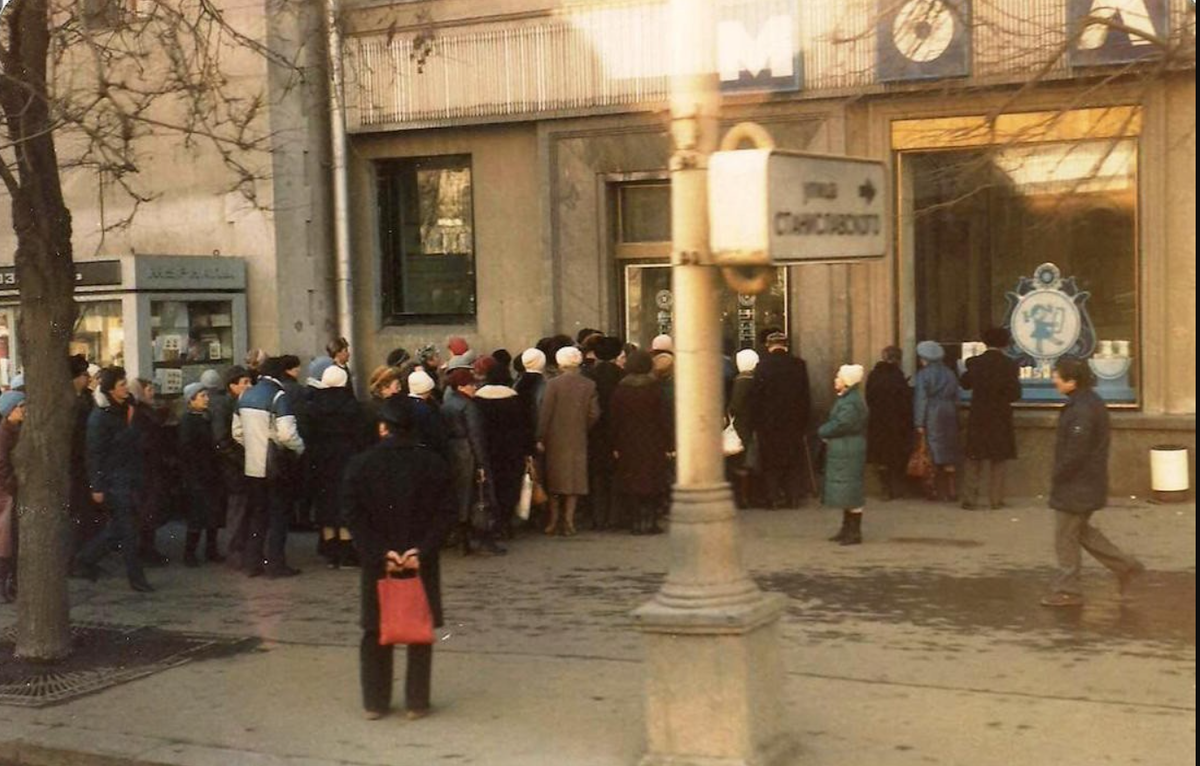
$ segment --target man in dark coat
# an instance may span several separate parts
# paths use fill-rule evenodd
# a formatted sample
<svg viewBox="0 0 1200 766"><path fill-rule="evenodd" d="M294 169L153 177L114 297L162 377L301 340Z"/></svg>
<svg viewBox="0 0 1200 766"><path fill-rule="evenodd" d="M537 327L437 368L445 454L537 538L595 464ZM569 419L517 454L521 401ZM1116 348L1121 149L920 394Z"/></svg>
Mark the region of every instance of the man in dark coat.
<svg viewBox="0 0 1200 766"><path fill-rule="evenodd" d="M636 535L661 533L657 520L662 497L669 490L670 472L668 455L672 448L670 419L664 406L661 385L652 373L652 360L648 353L635 351L628 355L626 363L627 376L621 380L611 399L609 423L611 453L615 459L613 487L622 499L621 506L630 512L631 532Z"/></svg>
<svg viewBox="0 0 1200 766"><path fill-rule="evenodd" d="M185 566L195 567L201 564L197 552L201 536L205 536L205 559L214 563L224 561L218 550L217 537L223 511L220 466L213 439L209 408L210 404L209 390L201 383L192 383L184 388L184 400L187 411L180 420L178 432L181 473L188 501L187 527L184 561Z"/></svg>
<svg viewBox="0 0 1200 766"><path fill-rule="evenodd" d="M247 514L247 491L244 474L244 450L232 437L233 413L242 394L252 386L250 373L245 367L235 366L227 370L223 379L223 391L210 395L209 411L214 449L217 456L223 490L225 494L225 525L227 529L228 564L239 569L246 564L241 558L249 536L249 520Z"/></svg>
<svg viewBox="0 0 1200 766"><path fill-rule="evenodd" d="M769 505L774 509L780 507L781 502L788 507L798 507L802 493L800 476L806 454L806 442L811 412L811 398L806 362L790 354L787 335L777 332L767 336L767 352L756 368L754 394L754 429L758 439L759 457Z"/></svg>
<svg viewBox="0 0 1200 766"><path fill-rule="evenodd" d="M415 403L403 397L391 397L382 408L381 442L350 461L342 486L342 506L361 559L361 622L360 667L364 709L369 719L380 718L390 708L393 676L393 647L379 645L380 618L376 581L391 573L416 570L424 585L436 627L443 624L438 552L454 520L456 511L449 464L436 452L420 444L412 409ZM432 645L409 645L406 678L406 707L409 718L420 718L429 712L432 659Z"/></svg>
<svg viewBox="0 0 1200 766"><path fill-rule="evenodd" d="M881 361L877 363L867 378L866 389L866 400L868 407L868 460L877 466L885 496L889 500L903 494L907 465L912 449L912 390L901 367L902 351L898 347L890 346L883 350Z"/></svg>
<svg viewBox="0 0 1200 766"><path fill-rule="evenodd" d="M973 392L968 426L967 449L969 467L962 507L967 510L979 510L983 467L985 461L989 466L989 506L995 510L1004 507L1005 462L1017 458L1012 403L1019 400L1022 394L1018 364L1005 352L1011 341L1009 330L993 327L984 333L984 341L988 348L984 354L967 360L960 386Z"/></svg>
<svg viewBox="0 0 1200 766"><path fill-rule="evenodd" d="M1050 507L1056 511L1056 553L1060 570L1052 593L1042 599L1042 605L1050 607L1080 607L1084 600L1080 581L1082 548L1116 574L1119 590L1123 596L1131 581L1146 569L1138 560L1120 550L1089 522L1092 514L1107 504L1110 423L1106 405L1093 389L1094 379L1086 361L1068 358L1059 361L1054 374L1054 382L1060 393L1068 397L1068 402L1061 412L1057 431L1050 501Z"/></svg>
<svg viewBox="0 0 1200 766"><path fill-rule="evenodd" d="M590 504L593 530L604 530L613 526L614 518L612 483L614 467L610 437L610 403L624 373L614 362L623 350L620 338L605 336L594 342L595 362L583 372L595 383L600 409L600 420L590 432L588 445Z"/></svg>
<svg viewBox="0 0 1200 766"><path fill-rule="evenodd" d="M72 434L70 473L70 511L74 527L72 554L77 553L83 545L104 528L105 520L100 510L91 499L86 463L87 423L90 415L95 406L94 393L90 385L89 363L82 354L71 356L69 361L76 397L74 405L74 426Z"/></svg>
<svg viewBox="0 0 1200 766"><path fill-rule="evenodd" d="M119 367L110 367L103 370L100 377L100 393L104 395L106 404L93 410L88 420L86 461L92 500L106 509L111 515L104 532L92 538L80 551L72 568L72 575L95 581L99 574L98 563L115 545L119 545L131 588L142 593L154 590L146 580L138 549L138 517L135 498L144 481L145 442L146 436L141 418L136 417L125 371Z"/></svg>

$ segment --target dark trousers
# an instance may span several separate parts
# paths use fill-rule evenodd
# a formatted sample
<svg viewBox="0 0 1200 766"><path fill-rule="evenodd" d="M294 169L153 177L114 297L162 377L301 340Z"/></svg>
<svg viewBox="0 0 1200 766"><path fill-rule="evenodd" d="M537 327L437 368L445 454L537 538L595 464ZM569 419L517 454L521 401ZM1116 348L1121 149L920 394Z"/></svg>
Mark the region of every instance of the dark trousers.
<svg viewBox="0 0 1200 766"><path fill-rule="evenodd" d="M243 564L248 567L258 566L265 560L269 566L283 566L285 562L285 553L290 513L289 494L282 482L247 477L247 510L249 534L243 557Z"/></svg>
<svg viewBox="0 0 1200 766"><path fill-rule="evenodd" d="M105 498L105 504L111 515L103 531L85 544L78 555L78 560L85 565L96 565L115 546L119 545L127 575L131 581L143 579L144 574L138 551L139 524L140 520L132 494L123 492L108 492Z"/></svg>
<svg viewBox="0 0 1200 766"><path fill-rule="evenodd" d="M238 563L248 544L250 530L247 509L247 496L241 492L228 495L226 521L228 550L231 555L231 560L238 559L233 563Z"/></svg>
<svg viewBox="0 0 1200 766"><path fill-rule="evenodd" d="M1002 505L1004 501L1004 492L1006 461L1000 460L973 460L969 461L966 481L964 501L973 505L980 504L983 487L983 467L986 462L988 466L988 503L994 507Z"/></svg>
<svg viewBox="0 0 1200 766"><path fill-rule="evenodd" d="M791 507L799 505L803 497L802 467L798 465L790 467L770 468L763 470L763 478L764 490L768 507L776 507L781 504Z"/></svg>
<svg viewBox="0 0 1200 766"><path fill-rule="evenodd" d="M364 710L384 713L390 708L392 695L394 646L380 646L378 630L364 630L360 646L360 673ZM433 645L409 645L407 649L407 664L405 682L405 705L408 710L422 710L430 708Z"/></svg>
<svg viewBox="0 0 1200 766"><path fill-rule="evenodd" d="M1056 511L1056 533L1055 544L1059 569L1054 588L1055 592L1083 595L1080 580L1082 565L1082 551L1085 550L1111 571L1120 576L1140 569L1141 565L1135 558L1117 548L1102 532L1090 524L1092 513L1073 513Z"/></svg>

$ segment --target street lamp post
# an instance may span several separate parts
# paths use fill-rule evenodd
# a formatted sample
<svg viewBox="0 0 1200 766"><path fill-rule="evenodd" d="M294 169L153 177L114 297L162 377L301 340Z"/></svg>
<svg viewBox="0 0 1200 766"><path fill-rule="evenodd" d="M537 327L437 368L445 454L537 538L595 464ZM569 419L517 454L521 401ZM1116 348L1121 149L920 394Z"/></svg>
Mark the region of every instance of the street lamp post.
<svg viewBox="0 0 1200 766"><path fill-rule="evenodd" d="M781 762L792 749L784 721L778 626L784 599L761 591L749 577L742 563L732 494L725 479L721 438L723 407L719 275L709 249L707 160L718 144L720 99L716 70L712 3L689 0L671 0L672 44L671 131L674 148L670 163L672 214L672 265L675 306L675 409L678 475L672 501L669 573L656 597L633 613L635 624L645 636L648 673L646 692L647 750L642 766L764 766Z"/></svg>

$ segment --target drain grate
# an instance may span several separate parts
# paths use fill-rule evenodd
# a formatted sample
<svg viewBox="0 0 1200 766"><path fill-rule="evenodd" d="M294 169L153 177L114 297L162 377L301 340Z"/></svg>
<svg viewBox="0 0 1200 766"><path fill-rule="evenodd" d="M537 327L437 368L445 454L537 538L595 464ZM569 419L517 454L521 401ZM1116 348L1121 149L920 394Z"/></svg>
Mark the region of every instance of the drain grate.
<svg viewBox="0 0 1200 766"><path fill-rule="evenodd" d="M259 639L221 636L162 630L158 628L83 622L72 626L73 655L53 665L25 662L14 658L14 628L0 633L0 704L27 707L44 707L59 704L196 660L230 656L253 650L260 644Z"/></svg>

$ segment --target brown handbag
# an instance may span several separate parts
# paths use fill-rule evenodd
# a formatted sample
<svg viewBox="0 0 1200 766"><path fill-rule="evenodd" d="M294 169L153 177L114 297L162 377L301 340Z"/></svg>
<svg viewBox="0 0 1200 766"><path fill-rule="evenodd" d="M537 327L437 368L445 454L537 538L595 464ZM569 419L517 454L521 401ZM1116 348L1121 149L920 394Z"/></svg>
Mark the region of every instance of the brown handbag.
<svg viewBox="0 0 1200 766"><path fill-rule="evenodd" d="M531 504L533 507L544 505L549 501L549 497L539 477L535 461L531 458L527 458L527 462L526 469L533 482L533 488Z"/></svg>
<svg viewBox="0 0 1200 766"><path fill-rule="evenodd" d="M909 459L906 472L909 477L926 480L934 474L934 468L925 435L920 435L915 449Z"/></svg>

